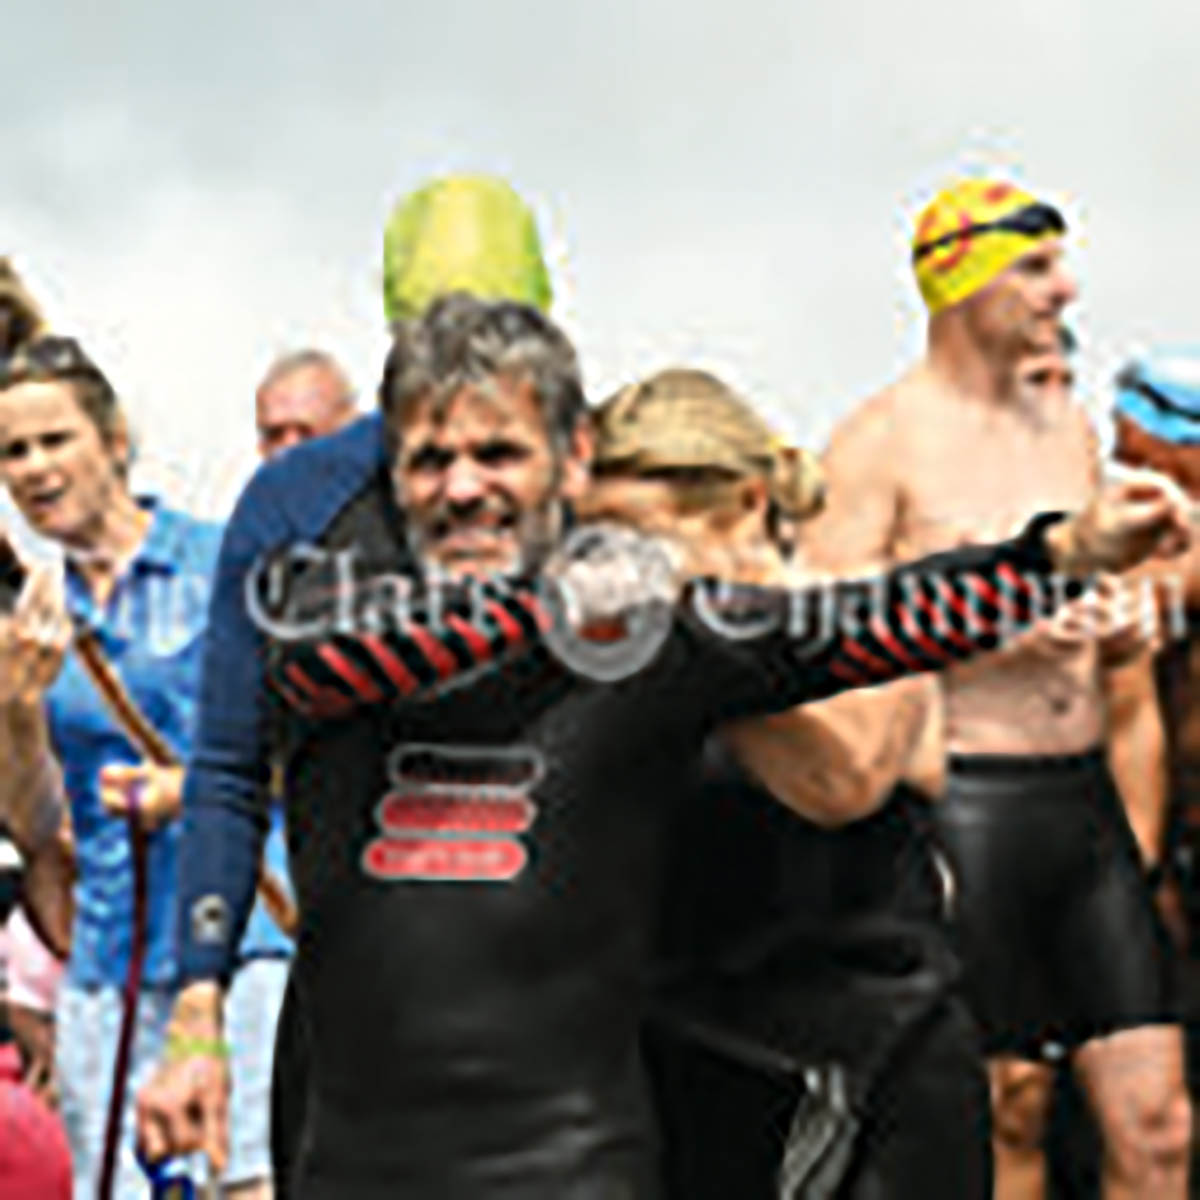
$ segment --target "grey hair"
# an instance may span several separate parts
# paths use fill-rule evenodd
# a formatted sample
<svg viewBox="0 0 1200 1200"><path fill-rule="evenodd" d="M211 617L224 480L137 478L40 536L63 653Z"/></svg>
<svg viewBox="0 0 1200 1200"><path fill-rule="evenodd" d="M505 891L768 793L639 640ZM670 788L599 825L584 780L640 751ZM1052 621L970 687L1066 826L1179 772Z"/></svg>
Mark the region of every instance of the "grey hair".
<svg viewBox="0 0 1200 1200"><path fill-rule="evenodd" d="M325 370L338 381L342 399L347 402L354 401L355 395L347 375L335 358L323 350L309 347L285 352L279 356L271 363L257 388L256 395L260 396L282 380L300 370L308 368L319 368Z"/></svg>
<svg viewBox="0 0 1200 1200"><path fill-rule="evenodd" d="M577 353L566 335L536 308L511 301L486 301L464 293L454 293L434 301L419 319L396 324L379 391L379 402L392 438L413 402L430 399L441 414L464 386L488 386L501 376L531 382L547 432L558 446L565 446L587 411Z"/></svg>

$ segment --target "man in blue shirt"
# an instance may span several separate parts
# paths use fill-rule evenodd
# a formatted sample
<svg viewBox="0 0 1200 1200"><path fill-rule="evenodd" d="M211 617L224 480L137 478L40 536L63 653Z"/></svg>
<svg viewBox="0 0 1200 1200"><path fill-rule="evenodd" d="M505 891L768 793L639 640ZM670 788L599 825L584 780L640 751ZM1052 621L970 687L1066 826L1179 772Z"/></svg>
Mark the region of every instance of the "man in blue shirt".
<svg viewBox="0 0 1200 1200"><path fill-rule="evenodd" d="M242 1200L269 1200L272 1194L270 1140L272 1052L293 950L292 931L280 927L286 916L271 912L260 894L240 946L237 967L232 978L226 1008L226 1026L231 1068L230 1160L222 1180L227 1195ZM255 416L259 453L264 460L274 458L305 441L335 432L355 417L354 396L344 372L330 356L313 348L284 353L270 366L256 391ZM264 849L264 866L276 885L289 877L282 805L272 806L271 825ZM272 776L272 786L278 797L277 780Z"/></svg>

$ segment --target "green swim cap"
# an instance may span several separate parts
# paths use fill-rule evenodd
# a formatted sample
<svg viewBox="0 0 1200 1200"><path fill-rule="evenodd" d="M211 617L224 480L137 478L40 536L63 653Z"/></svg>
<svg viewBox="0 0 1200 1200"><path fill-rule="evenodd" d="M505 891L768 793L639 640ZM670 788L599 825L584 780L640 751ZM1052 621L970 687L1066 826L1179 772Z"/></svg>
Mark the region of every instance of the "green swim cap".
<svg viewBox="0 0 1200 1200"><path fill-rule="evenodd" d="M402 199L393 210L384 233L384 306L388 322L417 318L437 296L463 290L483 299L511 299L547 311L552 301L552 291L534 215L508 183L488 176L449 176L432 182Z"/></svg>

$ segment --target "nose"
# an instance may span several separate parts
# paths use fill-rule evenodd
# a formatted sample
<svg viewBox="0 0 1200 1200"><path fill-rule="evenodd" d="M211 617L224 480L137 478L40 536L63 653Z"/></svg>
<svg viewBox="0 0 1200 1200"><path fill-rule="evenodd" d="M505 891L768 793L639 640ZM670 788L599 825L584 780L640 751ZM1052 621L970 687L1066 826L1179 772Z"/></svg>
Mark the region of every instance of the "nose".
<svg viewBox="0 0 1200 1200"><path fill-rule="evenodd" d="M446 503L457 509L471 508L482 500L486 490L485 481L482 473L469 457L464 456L457 459L446 471L443 484L443 496Z"/></svg>
<svg viewBox="0 0 1200 1200"><path fill-rule="evenodd" d="M1078 284L1073 274L1065 265L1059 264L1056 273L1056 297L1059 301L1060 307L1064 307L1076 299L1078 295Z"/></svg>

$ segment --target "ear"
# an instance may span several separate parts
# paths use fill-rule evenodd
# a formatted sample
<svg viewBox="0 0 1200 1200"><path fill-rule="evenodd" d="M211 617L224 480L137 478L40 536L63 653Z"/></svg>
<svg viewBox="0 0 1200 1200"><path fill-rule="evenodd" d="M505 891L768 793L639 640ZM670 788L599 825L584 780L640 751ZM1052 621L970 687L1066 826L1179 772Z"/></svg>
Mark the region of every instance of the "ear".
<svg viewBox="0 0 1200 1200"><path fill-rule="evenodd" d="M128 420L123 411L117 411L107 438L107 445L118 473L123 478L127 478L136 456L136 443Z"/></svg>
<svg viewBox="0 0 1200 1200"><path fill-rule="evenodd" d="M563 463L562 492L565 499L577 500L584 495L589 483L595 448L595 439L590 420L585 419L577 422L571 437Z"/></svg>
<svg viewBox="0 0 1200 1200"><path fill-rule="evenodd" d="M758 533L765 529L769 503L769 499L766 484L759 478L747 478L737 483L734 501L728 510L727 525L731 531L750 533Z"/></svg>

